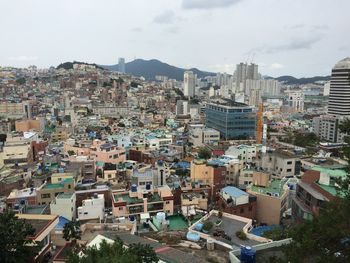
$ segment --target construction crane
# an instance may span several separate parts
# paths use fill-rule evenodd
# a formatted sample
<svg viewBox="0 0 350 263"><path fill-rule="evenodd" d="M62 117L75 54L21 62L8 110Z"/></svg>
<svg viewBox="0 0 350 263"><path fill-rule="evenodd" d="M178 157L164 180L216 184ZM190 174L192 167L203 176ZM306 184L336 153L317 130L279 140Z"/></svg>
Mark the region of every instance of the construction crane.
<svg viewBox="0 0 350 263"><path fill-rule="evenodd" d="M258 144L262 144L263 140L263 127L264 123L263 116L264 108L263 103L260 103L258 112L257 113L257 117L256 134L256 143Z"/></svg>

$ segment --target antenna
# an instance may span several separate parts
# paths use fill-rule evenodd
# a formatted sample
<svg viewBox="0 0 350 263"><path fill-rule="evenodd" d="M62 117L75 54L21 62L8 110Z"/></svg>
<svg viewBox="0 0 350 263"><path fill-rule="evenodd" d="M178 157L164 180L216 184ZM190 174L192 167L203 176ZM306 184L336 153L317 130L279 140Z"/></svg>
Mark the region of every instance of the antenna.
<svg viewBox="0 0 350 263"><path fill-rule="evenodd" d="M253 52L252 56L251 63L253 63L255 56L255 52Z"/></svg>

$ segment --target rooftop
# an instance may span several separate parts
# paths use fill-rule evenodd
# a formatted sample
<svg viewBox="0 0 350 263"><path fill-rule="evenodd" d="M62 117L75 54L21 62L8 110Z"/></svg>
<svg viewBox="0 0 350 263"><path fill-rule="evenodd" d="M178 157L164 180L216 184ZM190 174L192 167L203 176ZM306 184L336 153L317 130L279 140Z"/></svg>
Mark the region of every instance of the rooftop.
<svg viewBox="0 0 350 263"><path fill-rule="evenodd" d="M143 200L141 199L139 199L135 197L130 197L128 193L126 194L115 194L114 197L115 201L118 202L120 197L122 200L123 201L128 203L126 204L132 204L143 203Z"/></svg>
<svg viewBox="0 0 350 263"><path fill-rule="evenodd" d="M345 170L338 169L334 169L326 168L319 166L316 166L312 167L312 170L327 174L331 177L339 178L343 178L347 176L347 174Z"/></svg>
<svg viewBox="0 0 350 263"><path fill-rule="evenodd" d="M73 183L74 181L74 179L72 178L68 178L64 180L60 183L48 184L44 185L42 189L50 189L59 188L63 188L65 183Z"/></svg>
<svg viewBox="0 0 350 263"><path fill-rule="evenodd" d="M248 196L249 194L235 187L229 186L225 186L227 187L224 187L221 191L226 193L231 196L236 198L244 195Z"/></svg>
<svg viewBox="0 0 350 263"><path fill-rule="evenodd" d="M58 195L57 198L62 199L70 199L73 195L75 193L62 193Z"/></svg>
<svg viewBox="0 0 350 263"><path fill-rule="evenodd" d="M257 193L265 194L266 196L269 192L272 196L279 194L277 195L280 196L284 193L283 185L284 186L287 181L288 180L283 180L275 179L277 180L272 180L269 186L270 187L265 187L253 185L251 186L251 190Z"/></svg>
<svg viewBox="0 0 350 263"><path fill-rule="evenodd" d="M242 103L234 101L234 100L222 98L222 99L214 101L212 102L215 104L224 105L222 106L237 107L250 107L246 104Z"/></svg>
<svg viewBox="0 0 350 263"><path fill-rule="evenodd" d="M339 61L334 67L334 69L350 69L350 57L346 57L348 58L345 58Z"/></svg>

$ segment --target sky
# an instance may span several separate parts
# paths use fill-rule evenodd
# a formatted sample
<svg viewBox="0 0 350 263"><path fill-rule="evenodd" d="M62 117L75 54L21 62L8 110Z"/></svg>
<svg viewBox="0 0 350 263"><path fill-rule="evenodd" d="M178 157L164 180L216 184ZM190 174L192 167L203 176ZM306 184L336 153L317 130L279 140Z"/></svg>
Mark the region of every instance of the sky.
<svg viewBox="0 0 350 263"><path fill-rule="evenodd" d="M157 59L175 66L187 68L195 67L206 71L233 73L236 64L242 62L253 62L259 64L260 74L273 76L290 75L301 77L330 74L332 68L336 62L350 55L350 0L127 0L0 0L0 66L24 67L35 64L40 68L55 66L62 62L77 60L104 65L117 64L118 57L125 57L127 63L135 58L150 59Z"/></svg>

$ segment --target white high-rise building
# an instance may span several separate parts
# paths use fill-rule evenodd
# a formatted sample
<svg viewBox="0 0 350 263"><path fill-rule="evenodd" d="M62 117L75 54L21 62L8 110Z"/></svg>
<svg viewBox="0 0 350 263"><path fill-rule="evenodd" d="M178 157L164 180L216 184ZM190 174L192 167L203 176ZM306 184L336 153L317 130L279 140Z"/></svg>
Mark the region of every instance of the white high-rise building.
<svg viewBox="0 0 350 263"><path fill-rule="evenodd" d="M292 108L294 112L300 112L304 111L304 94L302 90L287 90L285 93L287 94L287 98L288 106Z"/></svg>
<svg viewBox="0 0 350 263"><path fill-rule="evenodd" d="M336 64L332 70L330 85L330 90L328 104L328 112L329 114L345 116L350 116L350 59L349 57L340 61Z"/></svg>
<svg viewBox="0 0 350 263"><path fill-rule="evenodd" d="M123 73L127 72L125 70L125 59L123 58L119 58L118 61L118 71L122 73Z"/></svg>
<svg viewBox="0 0 350 263"><path fill-rule="evenodd" d="M322 140L323 140L335 143L339 143L343 142L344 134L340 133L339 129L339 125L343 120L344 116L326 115L320 115L322 116L314 117L313 120L313 132Z"/></svg>
<svg viewBox="0 0 350 263"><path fill-rule="evenodd" d="M247 63L241 63L236 65L236 71L234 75L235 75L236 81L236 92L245 90L246 86L246 80L259 80L258 65L256 64L251 63L249 66Z"/></svg>
<svg viewBox="0 0 350 263"><path fill-rule="evenodd" d="M260 89L251 89L250 92L249 100L248 103L250 106L259 107L259 105L261 101L261 93Z"/></svg>
<svg viewBox="0 0 350 263"><path fill-rule="evenodd" d="M188 101L182 100L178 100L176 104L176 115L187 115L189 112Z"/></svg>
<svg viewBox="0 0 350 263"><path fill-rule="evenodd" d="M195 88L196 78L195 74L191 71L185 71L184 76L184 96L190 97L194 97L195 93Z"/></svg>

